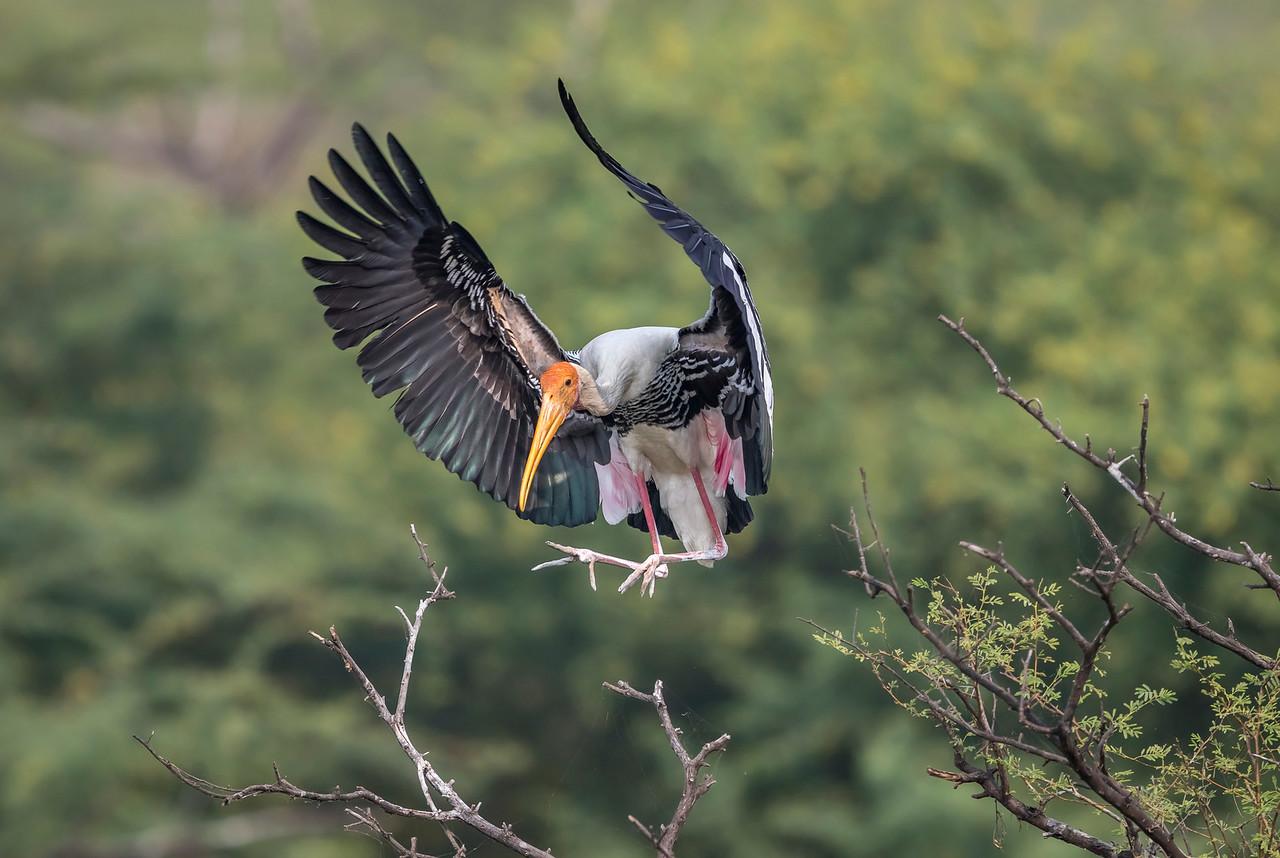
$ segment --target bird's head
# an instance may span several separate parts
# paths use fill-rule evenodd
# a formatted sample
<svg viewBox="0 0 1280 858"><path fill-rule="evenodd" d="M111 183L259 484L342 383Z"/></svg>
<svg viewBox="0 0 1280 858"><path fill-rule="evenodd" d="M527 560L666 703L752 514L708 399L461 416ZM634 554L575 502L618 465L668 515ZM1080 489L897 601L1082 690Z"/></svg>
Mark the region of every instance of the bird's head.
<svg viewBox="0 0 1280 858"><path fill-rule="evenodd" d="M571 412L579 403L582 381L579 367L571 363L562 361L551 365L541 376L542 402L531 445L526 461L521 482L519 498L519 510L524 511L536 471L552 439Z"/></svg>

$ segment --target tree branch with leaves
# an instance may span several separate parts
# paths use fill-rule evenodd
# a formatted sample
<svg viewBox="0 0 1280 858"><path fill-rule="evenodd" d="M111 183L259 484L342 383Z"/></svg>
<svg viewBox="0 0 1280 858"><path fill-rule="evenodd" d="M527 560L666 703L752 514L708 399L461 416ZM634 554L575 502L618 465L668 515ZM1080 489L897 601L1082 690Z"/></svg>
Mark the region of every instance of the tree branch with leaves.
<svg viewBox="0 0 1280 858"><path fill-rule="evenodd" d="M1029 574L998 546L990 548L966 541L959 546L987 563L961 586L940 577L900 579L872 511L865 471L862 475L863 513L852 512L847 534L856 549L857 566L847 574L862 583L870 597L887 597L924 645L914 650L891 646L886 617L848 634L817 625L817 640L867 665L896 704L943 729L952 748L952 767L928 769L928 774L959 787L976 786L974 798L993 801L1015 818L1085 852L1109 858L1149 855L1271 856L1280 853L1280 684L1274 642L1245 641L1228 618L1224 629L1195 614L1158 574L1135 571L1131 558L1153 531L1218 564L1249 569L1258 581L1247 586L1280 595L1280 580L1270 555L1242 542L1239 549L1218 546L1185 530L1150 486L1147 461L1150 403L1144 396L1135 452L1121 458L1113 448L1100 455L1087 434L1081 444L1048 418L1039 400L1019 393L983 344L959 320L939 319L978 354L995 380L997 393L1013 401L1062 447L1106 475L1136 502L1144 520L1121 540L1112 537L1068 484L1060 487L1069 511L1085 523L1097 555L1064 577ZM1114 701L1112 683L1104 682L1112 632L1135 610L1125 599L1135 594L1165 613L1177 629L1169 664L1196 684L1209 727L1159 743L1143 742L1145 710L1175 702L1173 690L1140 685ZM1063 585L1071 584L1103 609L1101 623L1089 628ZM1081 806L1093 825L1064 821L1053 807L1066 804ZM1232 660L1233 680L1222 667L1222 658ZM872 547L879 559L876 572L867 558ZM1254 487L1272 490L1270 480Z"/></svg>

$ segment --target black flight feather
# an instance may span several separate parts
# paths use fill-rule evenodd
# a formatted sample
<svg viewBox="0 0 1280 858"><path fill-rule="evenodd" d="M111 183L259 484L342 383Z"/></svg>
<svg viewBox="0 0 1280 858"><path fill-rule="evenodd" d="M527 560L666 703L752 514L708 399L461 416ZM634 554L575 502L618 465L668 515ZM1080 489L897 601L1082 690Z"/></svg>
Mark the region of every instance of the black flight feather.
<svg viewBox="0 0 1280 858"><path fill-rule="evenodd" d="M340 349L362 345L357 362L376 396L400 392L392 411L420 451L514 510L517 505L520 472L529 446L542 394L536 380L549 365L567 359L552 333L539 321L525 301L508 290L477 241L460 225L447 220L415 164L395 137L387 136L389 159L358 123L351 134L368 180L337 151L330 151L329 165L350 203L313 176L308 183L315 202L345 233L301 212L299 226L312 240L341 260L304 258L304 269L323 284L315 290ZM607 461L607 435L600 420L577 414L553 441L541 465L528 509L520 517L553 525L579 525L595 519L599 503L595 463Z"/></svg>

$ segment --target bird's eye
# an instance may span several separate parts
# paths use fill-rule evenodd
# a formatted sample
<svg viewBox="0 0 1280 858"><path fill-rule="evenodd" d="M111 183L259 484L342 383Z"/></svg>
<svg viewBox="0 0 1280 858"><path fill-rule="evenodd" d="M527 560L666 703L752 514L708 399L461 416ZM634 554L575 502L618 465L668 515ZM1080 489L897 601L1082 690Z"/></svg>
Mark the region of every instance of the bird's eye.
<svg viewBox="0 0 1280 858"><path fill-rule="evenodd" d="M565 388L571 385L571 379L566 378L564 384Z"/></svg>

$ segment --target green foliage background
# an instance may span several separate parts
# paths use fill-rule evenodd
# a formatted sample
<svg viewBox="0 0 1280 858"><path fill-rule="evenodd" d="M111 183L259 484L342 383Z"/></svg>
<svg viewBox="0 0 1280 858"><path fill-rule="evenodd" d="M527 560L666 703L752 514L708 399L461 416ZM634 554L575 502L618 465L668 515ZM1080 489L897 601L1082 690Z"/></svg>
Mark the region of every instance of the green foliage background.
<svg viewBox="0 0 1280 858"><path fill-rule="evenodd" d="M221 809L176 785L128 737L155 731L159 749L220 783L264 780L273 759L299 784L362 783L411 802L408 771L337 663L304 633L334 624L379 680L390 682L403 641L393 604L409 605L426 586L406 526L415 521L461 597L430 613L410 710L414 730L465 794L558 855L644 855L625 818L666 819L678 783L650 713L601 691L600 680L664 681L693 737L735 736L683 841L688 855L774 856L990 855L995 831L1013 855L1063 855L1066 849L993 822L992 811L922 774L948 760L943 740L895 712L866 674L812 642L796 616L846 626L866 598L839 574L851 558L828 524L843 522L865 465L898 566L908 577L974 571L956 540L997 541L1042 576L1065 576L1091 546L1057 495L1064 478L1116 527L1135 523L1125 499L1059 451L992 391L985 369L932 317L963 314L1025 391L1099 446L1132 447L1140 395L1153 398L1152 472L1184 525L1209 538L1277 548L1275 500L1250 492L1246 481L1280 473L1280 65L1274 4L978 2L648 3L218 3L3 1L0 43L0 307L0 825L7 854L132 855L170 835L221 856L381 855L325 809L305 812L309 833L237 846L212 843L213 821L266 806ZM556 534L518 521L415 451L328 336L296 258L310 250L291 213L309 205L303 181L356 118L405 141L443 203L570 346L615 326L687 323L706 305L699 274L579 145L555 101L555 77L563 74L604 145L714 228L743 258L767 329L778 390L775 482L724 564L678 571L651 602L590 591L575 569L528 574ZM52 105L128 125L156 103L181 111L213 91L242 100L241 146L307 92L326 117L301 151L231 203L153 163L128 164L50 144L36 119ZM1202 610L1276 646L1274 607L1194 555L1157 545L1142 556ZM1144 608L1118 637L1112 677L1176 685L1168 624ZM280 17L306 14L319 49L302 65L281 49ZM228 10L243 32L235 63L214 63L205 48L214 19ZM599 526L571 533L579 543L640 555L643 536ZM1164 729L1200 719L1195 708L1171 707Z"/></svg>

